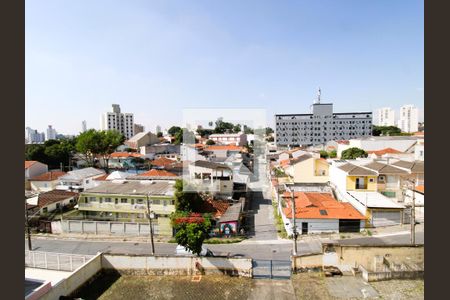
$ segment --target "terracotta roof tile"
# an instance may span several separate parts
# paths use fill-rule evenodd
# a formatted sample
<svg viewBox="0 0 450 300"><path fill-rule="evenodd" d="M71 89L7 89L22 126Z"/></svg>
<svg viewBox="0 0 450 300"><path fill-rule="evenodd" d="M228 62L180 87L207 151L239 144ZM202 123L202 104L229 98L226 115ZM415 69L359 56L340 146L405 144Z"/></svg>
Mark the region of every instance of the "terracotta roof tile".
<svg viewBox="0 0 450 300"><path fill-rule="evenodd" d="M151 164L157 166L161 167L165 167L174 163L176 163L176 161L168 159L164 157L162 157L152 161Z"/></svg>
<svg viewBox="0 0 450 300"><path fill-rule="evenodd" d="M142 157L145 155L139 154L141 153L131 152L115 152L110 155L111 158L120 158L137 157Z"/></svg>
<svg viewBox="0 0 450 300"><path fill-rule="evenodd" d="M212 146L205 147L204 150L209 151L221 150L236 151L242 151L243 149L244 148L239 146L233 145L210 145Z"/></svg>
<svg viewBox="0 0 450 300"><path fill-rule="evenodd" d="M34 177L29 179L31 181L52 181L56 180L60 177L66 174L66 172L58 171L51 171Z"/></svg>
<svg viewBox="0 0 450 300"><path fill-rule="evenodd" d="M153 170L136 175L136 177L178 177L176 174L169 172L165 170L161 170L151 169Z"/></svg>
<svg viewBox="0 0 450 300"><path fill-rule="evenodd" d="M36 163L38 162L36 161L25 161L25 169L27 169Z"/></svg>
<svg viewBox="0 0 450 300"><path fill-rule="evenodd" d="M424 185L417 185L415 188L415 190L419 192L424 194Z"/></svg>
<svg viewBox="0 0 450 300"><path fill-rule="evenodd" d="M367 151L368 154L374 154L378 156L381 156L387 154L395 154L402 153L401 151L391 148L387 148L383 149L374 151Z"/></svg>
<svg viewBox="0 0 450 300"><path fill-rule="evenodd" d="M299 219L356 219L363 220L366 218L361 214L349 203L339 202L327 193L318 193L294 192L296 209L295 217ZM286 191L283 195L286 206L283 210L287 218L292 218L292 213L291 200L292 194Z"/></svg>
<svg viewBox="0 0 450 300"><path fill-rule="evenodd" d="M48 192L39 194L38 199L38 206L41 208L53 203L55 203L72 197L76 197L79 193L60 190L53 190Z"/></svg>

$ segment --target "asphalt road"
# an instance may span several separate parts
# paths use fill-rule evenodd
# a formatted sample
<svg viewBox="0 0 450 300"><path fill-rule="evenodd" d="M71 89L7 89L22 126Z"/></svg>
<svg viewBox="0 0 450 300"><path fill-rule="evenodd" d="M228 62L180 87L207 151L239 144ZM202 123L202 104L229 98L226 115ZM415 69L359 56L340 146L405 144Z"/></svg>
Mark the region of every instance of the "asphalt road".
<svg viewBox="0 0 450 300"><path fill-rule="evenodd" d="M151 247L149 243L97 241L72 240L32 239L33 250L38 251L66 253L81 254L88 254L92 255L98 252L104 252L126 254L149 254ZM289 260L293 245L291 241L256 241L248 240L243 242L234 244L205 244L205 246L217 254L221 254L228 253L232 255L241 255L255 259ZM339 240L340 243L351 245L381 245L408 244L410 240L409 234L403 234L399 235L382 237L369 237ZM304 241L300 240L297 247L299 254L316 253L321 252L321 242L317 240ZM173 255L175 252L176 244L172 243L155 243L155 250L156 254L167 255ZM424 242L424 233L419 231L416 235L416 243L420 244ZM27 249L27 244L25 240L25 249Z"/></svg>

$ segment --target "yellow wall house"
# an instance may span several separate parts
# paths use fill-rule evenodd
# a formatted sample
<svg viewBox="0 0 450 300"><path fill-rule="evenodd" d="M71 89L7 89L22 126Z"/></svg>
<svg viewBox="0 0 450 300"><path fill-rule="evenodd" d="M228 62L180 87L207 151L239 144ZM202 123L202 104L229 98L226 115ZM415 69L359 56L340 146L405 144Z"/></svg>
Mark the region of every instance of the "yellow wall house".
<svg viewBox="0 0 450 300"><path fill-rule="evenodd" d="M338 168L347 173L346 180L346 191L377 191L377 180L378 174L374 171L358 166L348 163Z"/></svg>
<svg viewBox="0 0 450 300"><path fill-rule="evenodd" d="M294 183L325 183L329 181L329 166L328 162L324 159L320 159L320 154L316 153L306 153L290 161L290 166L286 168L286 172L292 179Z"/></svg>
<svg viewBox="0 0 450 300"><path fill-rule="evenodd" d="M166 181L132 180L128 181L122 180L116 180L111 182L107 181L97 187L89 189L81 193L78 202L78 209L86 219L100 220L104 219L121 221L136 222L147 222L147 201L149 201L150 211L155 214L155 223L158 227L157 233L161 235L172 235L172 230L169 215L175 211L174 200L174 181Z"/></svg>

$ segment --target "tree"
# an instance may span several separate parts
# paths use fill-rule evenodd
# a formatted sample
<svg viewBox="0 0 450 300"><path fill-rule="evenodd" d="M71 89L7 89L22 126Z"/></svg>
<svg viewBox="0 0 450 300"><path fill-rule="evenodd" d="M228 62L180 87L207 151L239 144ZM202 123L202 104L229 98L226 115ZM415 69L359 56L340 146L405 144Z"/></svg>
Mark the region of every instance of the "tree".
<svg viewBox="0 0 450 300"><path fill-rule="evenodd" d="M274 137L272 136L270 136L266 138L266 141L269 142L274 142Z"/></svg>
<svg viewBox="0 0 450 300"><path fill-rule="evenodd" d="M246 125L244 125L244 133L247 134L254 134L254 130Z"/></svg>
<svg viewBox="0 0 450 300"><path fill-rule="evenodd" d="M66 139L60 140L47 140L44 144L38 145L30 145L27 149L25 153L25 160L35 160L48 165L50 169L51 168L59 168L62 163L63 167L68 165L70 160L73 155L74 149L74 144L72 140Z"/></svg>
<svg viewBox="0 0 450 300"><path fill-rule="evenodd" d="M403 135L400 128L393 126L376 126L374 125L372 129L372 135L375 136L381 136L379 135L388 136L398 136Z"/></svg>
<svg viewBox="0 0 450 300"><path fill-rule="evenodd" d="M321 150L320 152L320 156L321 158L325 158L325 159L329 157L329 155L327 151Z"/></svg>
<svg viewBox="0 0 450 300"><path fill-rule="evenodd" d="M266 127L265 130L266 137L267 136L271 134L275 132L274 131L271 127Z"/></svg>
<svg viewBox="0 0 450 300"><path fill-rule="evenodd" d="M215 141L214 141L210 139L208 139L205 144L208 145L215 145Z"/></svg>
<svg viewBox="0 0 450 300"><path fill-rule="evenodd" d="M362 149L356 147L352 147L342 152L341 157L343 159L355 159L360 157L364 157L363 158L368 156L367 152L366 152Z"/></svg>
<svg viewBox="0 0 450 300"><path fill-rule="evenodd" d="M192 190L191 187L187 183L180 179L176 180L174 187L175 189L174 197L175 195L175 207L176 211L182 212L186 212L199 211L201 208L203 201L204 201L197 192L184 191L185 184L187 190Z"/></svg>
<svg viewBox="0 0 450 300"><path fill-rule="evenodd" d="M196 131L201 137L206 137L212 134L213 132L213 130L211 129L198 128Z"/></svg>
<svg viewBox="0 0 450 300"><path fill-rule="evenodd" d="M162 132L158 132L157 135L158 139L160 137L163 137L163 133Z"/></svg>
<svg viewBox="0 0 450 300"><path fill-rule="evenodd" d="M106 171L107 170L109 166L109 162L110 156L120 145L122 145L125 140L125 137L119 132L115 130L109 130L107 131L102 131L100 132L101 140L101 146L99 154L102 156L104 163Z"/></svg>
<svg viewBox="0 0 450 300"><path fill-rule="evenodd" d="M183 128L183 129L177 132L175 136L174 144L178 145L182 143L186 143L189 144L193 143L197 143L199 141L195 138L195 134L191 131L185 128Z"/></svg>
<svg viewBox="0 0 450 300"><path fill-rule="evenodd" d="M169 128L168 132L171 136L175 137L177 133L181 131L182 129L180 127L176 126L173 126Z"/></svg>
<svg viewBox="0 0 450 300"><path fill-rule="evenodd" d="M232 123L226 122L223 121L223 118L218 118L215 123L216 126L214 130L214 133L221 134L232 131L234 126Z"/></svg>
<svg viewBox="0 0 450 300"><path fill-rule="evenodd" d="M329 152L329 157L332 158L336 158L337 156L337 151L335 150L333 150Z"/></svg>
<svg viewBox="0 0 450 300"><path fill-rule="evenodd" d="M241 130L241 125L239 124L237 124L233 126L233 133L237 133L241 132L242 128Z"/></svg>
<svg viewBox="0 0 450 300"><path fill-rule="evenodd" d="M204 240L208 237L208 233L211 229L211 225L210 216L207 214L202 215L197 213L181 213L173 213L171 217L172 225L176 232L175 237L176 242L180 245L184 247L189 251L197 255L201 253Z"/></svg>

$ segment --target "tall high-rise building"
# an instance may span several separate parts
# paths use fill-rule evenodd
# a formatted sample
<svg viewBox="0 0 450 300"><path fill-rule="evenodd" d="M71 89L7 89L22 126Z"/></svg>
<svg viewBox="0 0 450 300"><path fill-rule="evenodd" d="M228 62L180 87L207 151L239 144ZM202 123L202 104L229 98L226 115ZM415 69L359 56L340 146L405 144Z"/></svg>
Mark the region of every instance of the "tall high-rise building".
<svg viewBox="0 0 450 300"><path fill-rule="evenodd" d="M145 129L143 125L138 124L134 124L134 133L135 135L139 133L144 132L144 128Z"/></svg>
<svg viewBox="0 0 450 300"><path fill-rule="evenodd" d="M26 127L26 138L27 142L31 144L36 143L43 143L45 140L45 135L42 131L42 133L40 133L36 130L33 129L29 127Z"/></svg>
<svg viewBox="0 0 450 300"><path fill-rule="evenodd" d="M122 113L118 104L112 104L112 112L107 112L102 114L101 123L101 127L100 125L101 130L116 130L123 134L126 139L130 139L134 134L134 124L133 113Z"/></svg>
<svg viewBox="0 0 450 300"><path fill-rule="evenodd" d="M158 134L159 132L163 132L161 131L161 127L162 126L158 125L156 127L156 134Z"/></svg>
<svg viewBox="0 0 450 300"><path fill-rule="evenodd" d="M82 131L80 132L86 132L87 130L87 124L86 120L83 120L82 123Z"/></svg>
<svg viewBox="0 0 450 300"><path fill-rule="evenodd" d="M56 139L57 132L56 131L53 127L52 129L52 125L48 125L48 127L46 131L46 140L49 140Z"/></svg>
<svg viewBox="0 0 450 300"><path fill-rule="evenodd" d="M405 105L400 108L400 114L398 123L398 127L403 131L401 132L407 132L409 133L418 131L418 117L419 113L418 108L417 108L413 105Z"/></svg>
<svg viewBox="0 0 450 300"><path fill-rule="evenodd" d="M377 114L376 122L378 126L395 126L395 111L389 107L386 107L378 109Z"/></svg>
<svg viewBox="0 0 450 300"><path fill-rule="evenodd" d="M333 113L333 103L321 103L321 92L319 88L318 96L312 105L310 114L276 114L275 117L276 128L275 133L276 137L275 141L277 146L302 146L323 144L331 140L345 140L371 136L372 132L372 112L361 112Z"/></svg>

